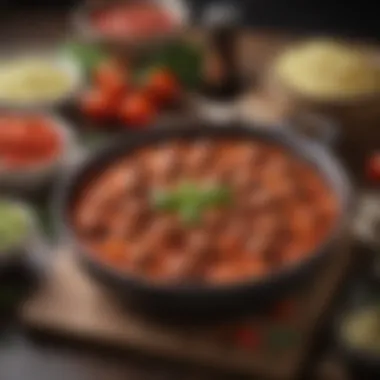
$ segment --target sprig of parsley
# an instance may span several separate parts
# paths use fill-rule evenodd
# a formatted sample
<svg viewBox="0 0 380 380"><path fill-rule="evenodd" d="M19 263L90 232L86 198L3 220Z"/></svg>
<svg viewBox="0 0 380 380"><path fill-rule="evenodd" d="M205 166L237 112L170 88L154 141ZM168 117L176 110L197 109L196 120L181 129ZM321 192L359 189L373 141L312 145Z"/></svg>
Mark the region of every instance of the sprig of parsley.
<svg viewBox="0 0 380 380"><path fill-rule="evenodd" d="M153 206L158 210L173 213L178 213L184 224L191 225L197 224L201 221L203 212L212 208L223 207L231 203L232 198L230 190L224 186L200 187L193 183L183 183L173 190L159 191L153 192L152 200Z"/></svg>

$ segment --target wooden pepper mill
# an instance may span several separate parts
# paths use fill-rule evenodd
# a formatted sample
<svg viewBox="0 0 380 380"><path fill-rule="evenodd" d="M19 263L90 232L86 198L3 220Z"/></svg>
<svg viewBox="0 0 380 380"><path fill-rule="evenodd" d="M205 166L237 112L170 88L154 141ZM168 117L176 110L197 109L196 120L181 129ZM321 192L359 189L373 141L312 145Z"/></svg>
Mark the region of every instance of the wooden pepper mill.
<svg viewBox="0 0 380 380"><path fill-rule="evenodd" d="M238 97L244 92L245 84L240 74L237 61L238 29L239 13L236 7L226 4L216 4L207 8L204 14L203 21L204 26L207 32L206 41L206 45L202 84L200 91L202 95L216 101L232 101Z"/></svg>
<svg viewBox="0 0 380 380"><path fill-rule="evenodd" d="M202 22L203 26L206 31L206 43L201 85L200 86L198 95L198 109L202 118L220 125L235 121L238 117L237 103L247 88L247 81L244 81L239 70L237 50L238 46L238 22L240 17L238 9L234 6L227 4L219 3L210 6L205 11L202 18Z"/></svg>

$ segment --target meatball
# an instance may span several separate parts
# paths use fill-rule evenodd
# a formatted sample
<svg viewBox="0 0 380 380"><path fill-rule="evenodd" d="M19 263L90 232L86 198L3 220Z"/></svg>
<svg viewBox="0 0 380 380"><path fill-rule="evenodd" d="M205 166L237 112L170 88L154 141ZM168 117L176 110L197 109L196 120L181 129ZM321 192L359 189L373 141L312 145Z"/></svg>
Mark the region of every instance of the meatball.
<svg viewBox="0 0 380 380"><path fill-rule="evenodd" d="M250 170L243 168L239 168L232 176L232 183L238 190L243 191L249 191L253 189L254 189L257 184L257 183L253 178L252 174Z"/></svg>
<svg viewBox="0 0 380 380"><path fill-rule="evenodd" d="M251 168L261 161L263 154L262 148L258 145L251 143L246 143L248 144L237 147L234 153L236 157L236 164L240 167L246 169Z"/></svg>
<svg viewBox="0 0 380 380"><path fill-rule="evenodd" d="M181 166L179 158L179 154L178 149L174 149L171 145L157 150L151 159L150 164L151 174L156 181L160 183L165 183L175 178L180 172Z"/></svg>
<svg viewBox="0 0 380 380"><path fill-rule="evenodd" d="M206 211L203 216L203 222L205 229L209 232L207 233L214 234L220 232L222 228L223 228L226 221L226 218L227 214L225 210L217 209L209 209L211 210L206 210Z"/></svg>
<svg viewBox="0 0 380 380"><path fill-rule="evenodd" d="M254 224L253 226L254 230L257 235L263 236L269 240L273 239L277 231L282 227L285 222L283 218L279 214L275 212L265 212L259 216L254 220Z"/></svg>
<svg viewBox="0 0 380 380"><path fill-rule="evenodd" d="M219 236L218 243L218 247L221 257L228 258L240 251L243 247L244 243L248 236L249 231L246 224L242 220L241 222L235 221L231 221L221 232Z"/></svg>
<svg viewBox="0 0 380 380"><path fill-rule="evenodd" d="M212 256L212 246L209 238L207 234L203 231L193 231L189 233L185 246L185 249L182 253L182 258L178 262L178 264L175 269L175 275L180 278L188 278L190 279L199 276L203 270L205 265L211 260Z"/></svg>
<svg viewBox="0 0 380 380"><path fill-rule="evenodd" d="M140 233L144 226L148 223L150 215L149 209L147 203L143 201L134 200L124 203L118 211L117 215L111 219L110 224L110 230L114 235L118 236L122 236L127 239L132 239L136 234Z"/></svg>
<svg viewBox="0 0 380 380"><path fill-rule="evenodd" d="M144 191L145 187L143 172L141 171L137 168L129 167L130 168L126 168L125 172L123 174L124 187L126 194L142 196Z"/></svg>
<svg viewBox="0 0 380 380"><path fill-rule="evenodd" d="M178 223L174 217L167 216L169 217L160 217L153 221L149 228L147 232L147 238L152 240L158 246L163 246L169 248L177 248L182 244L183 240L183 233Z"/></svg>
<svg viewBox="0 0 380 380"><path fill-rule="evenodd" d="M267 236L261 235L255 233L254 235L249 237L245 243L245 248L246 254L250 257L263 257L265 254L269 249L271 245L271 241L269 240Z"/></svg>
<svg viewBox="0 0 380 380"><path fill-rule="evenodd" d="M108 219L103 217L104 216L99 208L95 208L88 203L86 203L79 207L75 216L75 223L80 233L87 237L91 237L97 239L104 237L107 233L109 228L107 223Z"/></svg>
<svg viewBox="0 0 380 380"><path fill-rule="evenodd" d="M104 252L104 258L109 262L118 267L125 267L128 262L128 252L126 242L120 239L108 238L101 246L101 251Z"/></svg>
<svg viewBox="0 0 380 380"><path fill-rule="evenodd" d="M209 166L212 161L215 152L214 147L214 143L208 140L204 140L195 143L190 147L187 153L187 167L191 174L198 174L202 172Z"/></svg>
<svg viewBox="0 0 380 380"><path fill-rule="evenodd" d="M280 200L289 200L287 199L296 197L297 193L297 188L295 183L289 179L281 177L276 177L278 178L273 178L273 179L270 183L270 185L268 191L273 197L274 198Z"/></svg>
<svg viewBox="0 0 380 380"><path fill-rule="evenodd" d="M258 188L256 188L250 195L247 200L246 205L246 207L255 210L263 209L267 209L271 207L273 203L274 200L272 196L268 190L262 187Z"/></svg>
<svg viewBox="0 0 380 380"><path fill-rule="evenodd" d="M129 261L132 268L138 270L148 270L149 266L153 264L155 258L155 254L157 247L154 247L151 241L147 240L148 241L142 241L133 245L131 248Z"/></svg>

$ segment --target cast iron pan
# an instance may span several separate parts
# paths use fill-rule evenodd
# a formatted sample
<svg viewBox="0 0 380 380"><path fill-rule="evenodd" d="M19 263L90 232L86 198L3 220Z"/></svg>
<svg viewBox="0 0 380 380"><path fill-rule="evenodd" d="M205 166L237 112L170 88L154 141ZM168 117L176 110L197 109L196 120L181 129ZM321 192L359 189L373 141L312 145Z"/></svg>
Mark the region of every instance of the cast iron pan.
<svg viewBox="0 0 380 380"><path fill-rule="evenodd" d="M195 127L180 127L168 129L153 129L148 132L122 135L81 164L79 168L70 174L60 189L55 208L58 213L57 217L61 230L73 245L78 260L88 273L122 299L132 303L151 315L167 317L172 317L177 320L220 319L243 316L247 313L261 310L272 301L285 295L307 281L319 266L333 253L335 245L344 233L350 210L351 192L349 182L342 167L326 148L317 143L289 132L273 128L256 128L252 126L231 125L223 128L216 128L211 125L202 125ZM158 143L171 139L196 139L200 137L208 137L214 139L259 139L284 146L312 164L328 182L338 197L342 211L330 236L305 260L293 266L284 268L262 279L247 280L229 285L216 286L200 284L155 284L146 279L129 274L122 273L97 261L94 255L87 251L76 238L71 224L69 215L78 191L85 182L97 175L99 171L118 157L139 148Z"/></svg>

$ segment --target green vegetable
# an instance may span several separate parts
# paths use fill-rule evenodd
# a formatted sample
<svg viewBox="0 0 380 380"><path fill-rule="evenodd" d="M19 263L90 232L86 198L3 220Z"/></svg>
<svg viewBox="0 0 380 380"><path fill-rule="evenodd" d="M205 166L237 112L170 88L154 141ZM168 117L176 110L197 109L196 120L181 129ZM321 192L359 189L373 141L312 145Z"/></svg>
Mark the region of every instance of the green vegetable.
<svg viewBox="0 0 380 380"><path fill-rule="evenodd" d="M210 188L203 188L191 183L181 183L176 189L167 191L157 191L153 194L152 201L153 205L156 209L168 212L174 212L179 214L181 219L185 224L190 225L198 224L201 220L202 214L205 210L215 207L222 207L228 205L231 200L231 194L228 188L221 186L217 186Z"/></svg>
<svg viewBox="0 0 380 380"><path fill-rule="evenodd" d="M167 192L159 191L153 194L153 202L156 208L167 211L175 211L180 205L180 201L176 195L176 194L169 193Z"/></svg>
<svg viewBox="0 0 380 380"><path fill-rule="evenodd" d="M209 205L216 205L214 206L222 205L226 205L230 203L231 199L231 195L229 189L225 187L216 187L205 190L203 197L204 197L204 202Z"/></svg>
<svg viewBox="0 0 380 380"><path fill-rule="evenodd" d="M151 69L163 67L168 69L174 73L182 84L187 88L192 89L197 87L201 78L202 53L200 49L192 44L182 42L178 42L164 47L157 53L153 56L147 59L141 70L137 74L137 81L141 81L142 78L148 74Z"/></svg>
<svg viewBox="0 0 380 380"><path fill-rule="evenodd" d="M88 76L99 63L106 58L106 54L102 50L101 48L94 44L83 44L76 42L70 42L65 45L63 49L63 53L76 60L81 66L84 75Z"/></svg>
<svg viewBox="0 0 380 380"><path fill-rule="evenodd" d="M200 223L201 219L201 210L197 207L195 205L187 204L189 205L185 205L179 209L179 213L182 221L187 225L197 225Z"/></svg>
<svg viewBox="0 0 380 380"><path fill-rule="evenodd" d="M23 212L18 206L6 201L0 201L0 255L3 251L15 246L19 243L26 237L27 231L27 220Z"/></svg>

